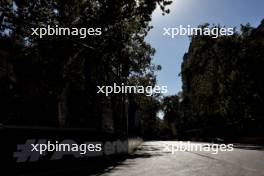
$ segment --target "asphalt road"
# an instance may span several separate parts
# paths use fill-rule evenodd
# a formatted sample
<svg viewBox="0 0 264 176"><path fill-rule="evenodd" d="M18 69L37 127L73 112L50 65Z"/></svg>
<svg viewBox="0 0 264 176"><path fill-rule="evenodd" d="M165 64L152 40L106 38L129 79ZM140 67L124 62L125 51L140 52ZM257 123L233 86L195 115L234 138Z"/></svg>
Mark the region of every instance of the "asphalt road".
<svg viewBox="0 0 264 176"><path fill-rule="evenodd" d="M236 146L233 151L221 151L217 154L212 154L212 151L175 151L172 155L172 151L167 148L169 146L179 146L180 142L174 141L155 141L151 142L144 142L132 156L115 167L109 168L101 175L104 176L264 176L264 150L253 146ZM206 143L190 143L193 145L200 145Z"/></svg>

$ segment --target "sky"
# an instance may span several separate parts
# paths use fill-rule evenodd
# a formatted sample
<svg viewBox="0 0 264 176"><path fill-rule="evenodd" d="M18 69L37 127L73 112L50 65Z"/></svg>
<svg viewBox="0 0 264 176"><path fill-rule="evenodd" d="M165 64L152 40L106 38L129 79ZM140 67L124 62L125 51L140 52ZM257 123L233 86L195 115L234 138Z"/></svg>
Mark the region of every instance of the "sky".
<svg viewBox="0 0 264 176"><path fill-rule="evenodd" d="M163 36L164 28L184 26L191 25L191 27L196 27L200 24L208 23L213 24L220 24L221 26L232 27L238 27L242 24L250 23L252 26L257 27L264 18L264 0L191 0L173 0L173 3L169 6L170 14L163 16L158 8L153 12L151 24L154 28L149 33L146 40L149 43L157 50L153 58L153 63L158 64L162 66L162 70L157 73L157 77L158 85L168 87L168 93L164 95L174 95L181 91L182 85L180 76L181 66L183 56L188 50L190 39L186 36L176 36L173 40L167 36Z"/></svg>

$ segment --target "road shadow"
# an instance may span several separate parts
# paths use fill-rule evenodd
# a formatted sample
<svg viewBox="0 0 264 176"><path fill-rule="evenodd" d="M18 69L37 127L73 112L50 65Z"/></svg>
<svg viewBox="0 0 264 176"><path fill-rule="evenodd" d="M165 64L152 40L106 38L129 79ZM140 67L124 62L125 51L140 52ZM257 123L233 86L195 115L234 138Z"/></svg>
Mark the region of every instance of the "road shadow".
<svg viewBox="0 0 264 176"><path fill-rule="evenodd" d="M234 144L234 148L246 150L259 150L264 151L264 146L256 145L242 144Z"/></svg>
<svg viewBox="0 0 264 176"><path fill-rule="evenodd" d="M163 156L162 152L158 152L161 151L162 151L160 147L155 146L146 144L142 144L144 145L139 146L135 152L126 156L126 158L122 161L115 165L110 166L102 172L101 172L96 175L102 175L111 173L114 170L116 170L133 166L135 163L136 165L136 160L141 159L147 159L149 158Z"/></svg>

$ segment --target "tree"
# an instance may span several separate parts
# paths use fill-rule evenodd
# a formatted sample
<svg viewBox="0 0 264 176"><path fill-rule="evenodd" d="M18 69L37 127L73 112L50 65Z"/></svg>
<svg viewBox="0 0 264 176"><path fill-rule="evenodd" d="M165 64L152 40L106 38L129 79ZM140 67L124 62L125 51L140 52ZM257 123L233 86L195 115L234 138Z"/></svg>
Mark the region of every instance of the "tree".
<svg viewBox="0 0 264 176"><path fill-rule="evenodd" d="M0 43L1 65L0 82L4 87L0 89L1 99L4 109L1 118L1 123L62 126L82 126L99 129L112 129L116 132L123 132L126 125L125 109L127 96L123 95L113 95L106 97L97 93L97 85L108 85L113 82L122 83L128 83L132 75L144 76L153 70L151 62L154 50L144 39L151 28L149 24L152 13L158 4L165 14L169 12L165 7L172 2L167 0L144 1L140 0L127 1L111 0L98 0L94 1L88 0L76 1L68 0L64 1L58 0L29 1L25 0L3 0L0 7L0 28L1 32ZM51 26L86 28L93 27L102 28L102 36L90 36L81 39L75 36L45 36L41 38L31 35L31 28L40 27L46 27ZM105 127L105 120L110 121L108 127Z"/></svg>
<svg viewBox="0 0 264 176"><path fill-rule="evenodd" d="M263 70L263 42L263 21L260 26L256 28L251 27L248 25L241 27L241 33L236 32L233 36L223 36L216 39L206 36L196 36L192 38L189 50L184 56L182 65L183 99L181 107L182 114L185 126L185 130L192 129L204 129L208 128L217 129L217 134L223 134L230 129L235 134L241 134L242 131L248 134L260 132L260 129L263 125L263 100L264 96L262 92L264 87L263 80L261 77Z"/></svg>

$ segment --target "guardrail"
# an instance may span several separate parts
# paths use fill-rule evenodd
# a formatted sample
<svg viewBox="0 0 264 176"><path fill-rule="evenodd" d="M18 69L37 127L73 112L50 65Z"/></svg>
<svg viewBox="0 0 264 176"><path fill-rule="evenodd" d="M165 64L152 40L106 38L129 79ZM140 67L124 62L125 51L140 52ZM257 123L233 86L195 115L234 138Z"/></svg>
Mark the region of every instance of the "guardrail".
<svg viewBox="0 0 264 176"><path fill-rule="evenodd" d="M127 135L123 134L101 132L95 129L77 128L62 128L48 127L24 126L6 125L0 124L0 135L2 140L1 145L1 159L3 159L8 173L13 173L8 175L13 175L41 173L57 173L65 173L65 170L74 170L74 172L86 172L84 173L94 172L94 168L104 168L126 158L126 155L133 151L141 142L140 138L129 139ZM54 144L74 144L78 145L87 143L90 144L96 143L102 145L101 151L93 152L89 152L84 155L74 152L49 151L42 155L32 150L32 144L47 144L47 140Z"/></svg>

